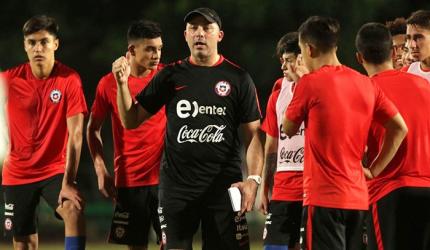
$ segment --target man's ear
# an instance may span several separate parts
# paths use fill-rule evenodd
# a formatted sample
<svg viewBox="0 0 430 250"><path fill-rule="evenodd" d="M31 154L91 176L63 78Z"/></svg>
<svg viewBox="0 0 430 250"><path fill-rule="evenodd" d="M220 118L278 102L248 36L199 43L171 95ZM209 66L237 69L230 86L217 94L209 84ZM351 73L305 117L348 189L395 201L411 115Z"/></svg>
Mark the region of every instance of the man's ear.
<svg viewBox="0 0 430 250"><path fill-rule="evenodd" d="M357 62L362 65L364 62L363 56L360 52L356 52L355 54Z"/></svg>
<svg viewBox="0 0 430 250"><path fill-rule="evenodd" d="M308 57L315 58L319 56L319 50L314 46L312 44L306 43L305 46L306 53L310 56Z"/></svg>
<svg viewBox="0 0 430 250"><path fill-rule="evenodd" d="M218 42L221 42L224 36L224 33L221 29L219 32L218 38Z"/></svg>
<svg viewBox="0 0 430 250"><path fill-rule="evenodd" d="M128 49L128 53L129 51L131 55L134 56L135 56L136 52L135 54L135 46L133 45L129 45L127 51Z"/></svg>
<svg viewBox="0 0 430 250"><path fill-rule="evenodd" d="M60 42L58 38L55 38L54 42L55 46L54 51L55 51L59 48Z"/></svg>

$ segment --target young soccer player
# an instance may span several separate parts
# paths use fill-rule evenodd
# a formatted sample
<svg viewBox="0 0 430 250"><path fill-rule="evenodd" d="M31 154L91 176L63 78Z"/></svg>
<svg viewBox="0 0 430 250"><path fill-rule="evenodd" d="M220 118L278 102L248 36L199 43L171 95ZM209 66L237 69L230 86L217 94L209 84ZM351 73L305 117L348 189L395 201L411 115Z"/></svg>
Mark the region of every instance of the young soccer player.
<svg viewBox="0 0 430 250"><path fill-rule="evenodd" d="M37 217L36 213L40 198L43 197L55 212L56 216L64 221L65 227L65 249L85 249L85 241L84 200L75 182L81 151L84 115L87 109L79 75L74 70L55 60L55 52L59 48L58 25L52 17L43 15L31 17L23 26L24 46L29 62L10 69L5 72L8 117L10 136L10 151L4 163L2 174L2 183L4 191L5 205L5 232L13 234L13 241L15 249L38 249Z"/></svg>
<svg viewBox="0 0 430 250"><path fill-rule="evenodd" d="M408 128L408 134L392 161L377 177L369 180L370 212L370 219L367 224L369 240L368 249L426 249L430 243L430 201L430 144L428 127L430 127L430 86L426 80L418 76L393 69L390 58L395 53L390 43L391 38L390 33L382 24L374 23L369 23L362 26L356 37L357 56L358 60L366 70L371 78L394 103L403 117ZM378 153L382 145L384 137L384 131L381 125L373 122L368 141L368 158L371 162Z"/></svg>
<svg viewBox="0 0 430 250"><path fill-rule="evenodd" d="M299 28L299 44L304 63L310 72L301 77L297 84L293 98L287 109L283 129L288 136L294 136L300 128L300 124L304 121L306 126L305 141L304 188L303 247L307 249L362 249L362 240L363 220L368 208L368 192L365 176L376 176L383 170L394 155L406 134L407 129L401 116L395 107L375 84L367 77L341 64L336 55L340 25L334 18L314 16L307 19ZM379 154L371 164L369 169L363 170L361 162L366 145L368 132L373 119L379 122L386 128L385 142Z"/></svg>

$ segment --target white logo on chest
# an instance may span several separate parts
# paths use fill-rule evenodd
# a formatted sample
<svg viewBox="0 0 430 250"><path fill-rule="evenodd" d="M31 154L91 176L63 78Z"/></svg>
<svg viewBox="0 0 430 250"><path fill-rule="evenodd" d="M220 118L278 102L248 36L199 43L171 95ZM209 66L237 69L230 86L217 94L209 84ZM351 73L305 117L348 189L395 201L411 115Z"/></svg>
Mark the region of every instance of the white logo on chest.
<svg viewBox="0 0 430 250"><path fill-rule="evenodd" d="M51 91L50 96L50 100L54 103L59 103L59 102L61 99L62 95L60 91L61 90L55 89Z"/></svg>
<svg viewBox="0 0 430 250"><path fill-rule="evenodd" d="M226 114L226 107L219 107L214 105L210 106L199 105L196 101L191 102L187 100L181 100L177 102L176 108L177 114L179 118L183 118L184 119L190 117L195 117L199 114L208 115L212 115L225 116Z"/></svg>
<svg viewBox="0 0 430 250"><path fill-rule="evenodd" d="M183 125L180 129L178 133L177 140L178 143L183 143L187 142L194 143L218 143L224 141L224 135L223 130L227 127L224 125L208 125L204 128L200 129L189 129L187 125Z"/></svg>

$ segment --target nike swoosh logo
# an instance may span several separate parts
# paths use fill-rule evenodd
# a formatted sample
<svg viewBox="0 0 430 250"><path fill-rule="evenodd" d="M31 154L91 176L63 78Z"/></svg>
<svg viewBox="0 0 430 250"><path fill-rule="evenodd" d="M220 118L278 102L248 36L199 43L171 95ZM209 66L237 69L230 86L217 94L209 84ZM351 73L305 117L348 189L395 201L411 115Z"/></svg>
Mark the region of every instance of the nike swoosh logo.
<svg viewBox="0 0 430 250"><path fill-rule="evenodd" d="M175 86L175 90L178 91L183 89L187 87L187 85L183 85L181 86Z"/></svg>

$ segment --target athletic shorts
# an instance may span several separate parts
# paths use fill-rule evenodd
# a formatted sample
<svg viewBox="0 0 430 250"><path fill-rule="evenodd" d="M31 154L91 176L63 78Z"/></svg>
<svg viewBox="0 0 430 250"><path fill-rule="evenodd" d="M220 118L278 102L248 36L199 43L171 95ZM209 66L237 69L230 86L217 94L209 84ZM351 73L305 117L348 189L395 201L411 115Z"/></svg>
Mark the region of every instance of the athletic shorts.
<svg viewBox="0 0 430 250"><path fill-rule="evenodd" d="M391 250L402 249L400 250L409 249L419 250L430 249L430 188L422 187L405 187L394 190L370 206L370 218L367 225L368 230L369 250L378 249Z"/></svg>
<svg viewBox="0 0 430 250"><path fill-rule="evenodd" d="M54 211L55 215L58 219L62 218L55 212L58 207L58 199L62 184L63 174L59 174L42 181L20 185L3 185L5 206L4 217L4 229L5 236L25 236L37 233L37 216L36 212L40 199L41 195Z"/></svg>
<svg viewBox="0 0 430 250"><path fill-rule="evenodd" d="M264 247L269 248L270 246L277 247L284 246L289 248L293 248L299 242L300 238L300 229L302 212L302 208L303 201L284 201L272 200L269 204L268 213L266 217L265 227L263 233Z"/></svg>
<svg viewBox="0 0 430 250"><path fill-rule="evenodd" d="M341 250L345 249L352 250L360 250L365 249L363 238L364 221L367 211L361 210L352 210L329 208L314 206L305 206L303 210L301 233L301 245L302 249L311 250Z"/></svg>
<svg viewBox="0 0 430 250"><path fill-rule="evenodd" d="M150 226L152 226L157 236L157 244L159 241L161 234L157 211L158 203L158 185L148 186L125 188L118 188L118 198L113 217L108 240L111 243L138 246L147 246Z"/></svg>
<svg viewBox="0 0 430 250"><path fill-rule="evenodd" d="M186 192L180 195L176 192L173 196L170 191L164 191L160 188L160 197L159 218L161 223L162 235L162 239L165 249L182 249L187 250L192 249L192 240L201 222L202 232L202 250L249 250L249 242L248 227L246 219L244 215L240 216L233 212L231 202L227 190L227 186L207 192L198 198L190 200Z"/></svg>

